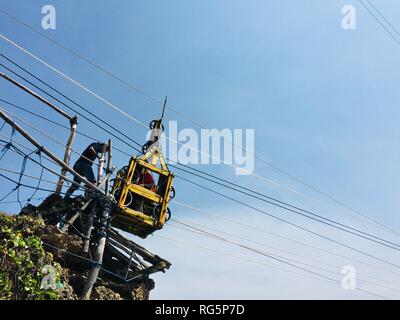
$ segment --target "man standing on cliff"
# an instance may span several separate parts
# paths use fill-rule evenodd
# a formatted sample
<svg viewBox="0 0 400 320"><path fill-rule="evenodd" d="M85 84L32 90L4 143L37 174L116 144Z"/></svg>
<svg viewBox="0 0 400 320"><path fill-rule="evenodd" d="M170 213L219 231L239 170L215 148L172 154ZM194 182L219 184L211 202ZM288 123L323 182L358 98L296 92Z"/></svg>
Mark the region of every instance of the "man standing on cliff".
<svg viewBox="0 0 400 320"><path fill-rule="evenodd" d="M96 181L95 176L93 172L92 166L96 158L99 158L99 154L102 150L105 144L100 142L96 142L89 145L83 152L80 157L76 162L73 167L76 172L87 179L87 180L95 185ZM65 198L68 198L79 188L81 181L75 176L73 181L75 182L70 186L65 195Z"/></svg>

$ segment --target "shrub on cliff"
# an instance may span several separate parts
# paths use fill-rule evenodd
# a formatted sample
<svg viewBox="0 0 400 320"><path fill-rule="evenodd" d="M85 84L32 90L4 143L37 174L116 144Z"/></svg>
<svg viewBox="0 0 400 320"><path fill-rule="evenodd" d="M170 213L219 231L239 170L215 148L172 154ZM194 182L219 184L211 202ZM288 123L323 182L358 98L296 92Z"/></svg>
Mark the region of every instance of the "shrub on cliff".
<svg viewBox="0 0 400 320"><path fill-rule="evenodd" d="M44 228L44 224L42 220L33 218L28 216L12 216L0 213L0 300L38 300L59 299L59 289L61 285L61 266L53 260L52 254L44 250L40 236Z"/></svg>

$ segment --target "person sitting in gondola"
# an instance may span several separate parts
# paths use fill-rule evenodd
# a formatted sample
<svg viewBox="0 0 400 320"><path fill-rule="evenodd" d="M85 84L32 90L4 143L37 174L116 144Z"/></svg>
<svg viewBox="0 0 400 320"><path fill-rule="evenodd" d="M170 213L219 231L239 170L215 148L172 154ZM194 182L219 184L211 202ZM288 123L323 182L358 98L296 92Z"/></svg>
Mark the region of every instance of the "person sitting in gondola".
<svg viewBox="0 0 400 320"><path fill-rule="evenodd" d="M156 187L154 179L152 175L146 168L140 167L136 167L133 181L138 185L143 187L151 191L155 192ZM154 205L152 202L139 195L134 194L133 197L132 205L130 206L132 209L140 211L145 214L151 215Z"/></svg>
<svg viewBox="0 0 400 320"><path fill-rule="evenodd" d="M137 184L150 190L154 192L155 190L155 184L154 179L152 175L148 170L144 168L141 172L137 181L138 181Z"/></svg>

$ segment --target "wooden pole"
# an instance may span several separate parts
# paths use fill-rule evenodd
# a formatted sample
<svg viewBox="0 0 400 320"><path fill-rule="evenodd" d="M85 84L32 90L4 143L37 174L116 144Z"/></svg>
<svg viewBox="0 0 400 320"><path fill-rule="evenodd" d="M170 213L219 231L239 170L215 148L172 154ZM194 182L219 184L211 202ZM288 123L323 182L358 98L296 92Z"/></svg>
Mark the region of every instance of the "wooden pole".
<svg viewBox="0 0 400 320"><path fill-rule="evenodd" d="M95 215L96 215L97 203L95 202L92 207L90 211L89 215L86 222L84 226L85 230L85 237L83 243L83 247L82 251L83 253L87 253L89 252L90 242L91 233L94 219Z"/></svg>
<svg viewBox="0 0 400 320"><path fill-rule="evenodd" d="M70 121L74 121L74 117L68 114L61 109L57 107L51 103L47 100L28 88L11 78L4 74L0 72L0 77L1 77L20 88L48 106L52 109L60 114L66 118Z"/></svg>
<svg viewBox="0 0 400 320"><path fill-rule="evenodd" d="M112 141L110 138L108 141L108 155L107 170L107 174L109 173L112 167ZM110 178L109 176L106 180L105 187L105 192L107 196L109 194L110 182Z"/></svg>
<svg viewBox="0 0 400 320"><path fill-rule="evenodd" d="M139 255L146 261L150 263L155 264L161 262L165 262L168 269L171 264L167 261L163 259L158 256L153 254L143 247L128 239L121 235L119 232L112 228L109 232L109 238L110 238L123 245L127 248L131 250L133 250Z"/></svg>
<svg viewBox="0 0 400 320"><path fill-rule="evenodd" d="M69 226L73 224L76 219L80 214L80 212L84 211L89 205L92 202L93 198L91 198L80 208L79 208L77 213L68 221L67 221L65 225L61 230L65 232L68 231ZM98 187L100 188L104 184L104 180L107 181L115 169L115 167L112 167L108 173L107 172L106 178L102 181Z"/></svg>
<svg viewBox="0 0 400 320"><path fill-rule="evenodd" d="M97 246L94 256L94 263L89 273L87 282L86 282L82 293L81 300L89 300L91 295L92 290L94 285L97 280L99 272L101 268L103 262L103 258L107 237L107 230L108 220L111 208L110 203L107 199L104 203L103 210L101 220L101 226L99 232L100 235Z"/></svg>
<svg viewBox="0 0 400 320"><path fill-rule="evenodd" d="M44 98L27 87L6 75L0 72L0 76L11 83L34 97L38 100L42 102L53 110L69 120L71 129L70 128L70 133L65 152L64 159L64 163L69 164L71 153L71 149L75 136L77 125L77 118L75 115L74 117L68 114ZM61 175L58 182L55 193L59 194L61 193L62 187L65 180L65 176L67 171L63 167L61 170Z"/></svg>
<svg viewBox="0 0 400 320"><path fill-rule="evenodd" d="M97 280L100 269L103 262L103 257L106 244L107 236L107 229L111 208L110 203L107 198L107 200L105 200L101 220L101 226L99 232L100 237L99 238L94 257L95 265L94 263L89 273L87 282L86 282L82 293L81 300L89 300L91 295L92 290L94 285ZM112 170L111 164L112 158L112 151L111 140L109 140L107 145L105 144L102 149L99 166L98 176L97 183L97 187L101 187L101 186L104 181L101 181L104 163L104 157L108 145L108 153L107 174L105 178L105 192L108 196L109 186L109 180Z"/></svg>
<svg viewBox="0 0 400 320"><path fill-rule="evenodd" d="M77 124L77 117L74 117L70 122L71 127L70 132L69 138L66 146L66 150L64 156L64 162L69 165L70 157L71 157L72 145L74 141L76 132ZM56 193L60 195L62 188L65 178L67 171L63 168L61 169L61 173L56 189Z"/></svg>
<svg viewBox="0 0 400 320"><path fill-rule="evenodd" d="M96 186L99 187L102 181L103 172L105 157L105 153L107 149L107 144L103 144L103 146L101 150L101 154L99 160L98 173L97 178L97 182Z"/></svg>
<svg viewBox="0 0 400 320"><path fill-rule="evenodd" d="M81 182L85 184L88 188L93 189L103 194L105 193L101 189L94 185L90 182L84 177L77 173L75 170L65 163L51 152L41 145L23 129L19 125L15 124L13 120L8 117L4 112L0 110L0 117L17 131L32 144L42 152L68 172L72 173ZM60 175L54 171L50 169L48 170L57 175Z"/></svg>
<svg viewBox="0 0 400 320"><path fill-rule="evenodd" d="M87 221L85 233L85 239L83 243L83 252L85 253L89 252L90 240L92 229L94 218L96 214L96 207L97 207L96 203L94 203L92 208ZM102 178L104 163L105 154L107 146L108 145L104 144L101 150L101 154L99 160L98 173L96 185L99 189L102 183Z"/></svg>

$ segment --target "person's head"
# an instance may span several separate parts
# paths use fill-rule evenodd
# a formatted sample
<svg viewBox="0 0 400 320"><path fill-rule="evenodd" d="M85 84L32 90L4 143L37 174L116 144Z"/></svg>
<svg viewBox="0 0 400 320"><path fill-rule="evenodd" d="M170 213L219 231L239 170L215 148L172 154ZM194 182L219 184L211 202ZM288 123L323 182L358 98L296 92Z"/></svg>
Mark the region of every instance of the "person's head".
<svg viewBox="0 0 400 320"><path fill-rule="evenodd" d="M109 147L107 143L97 141L99 142L96 142L100 145L101 149L105 146L106 146L105 152L108 152L109 151Z"/></svg>

